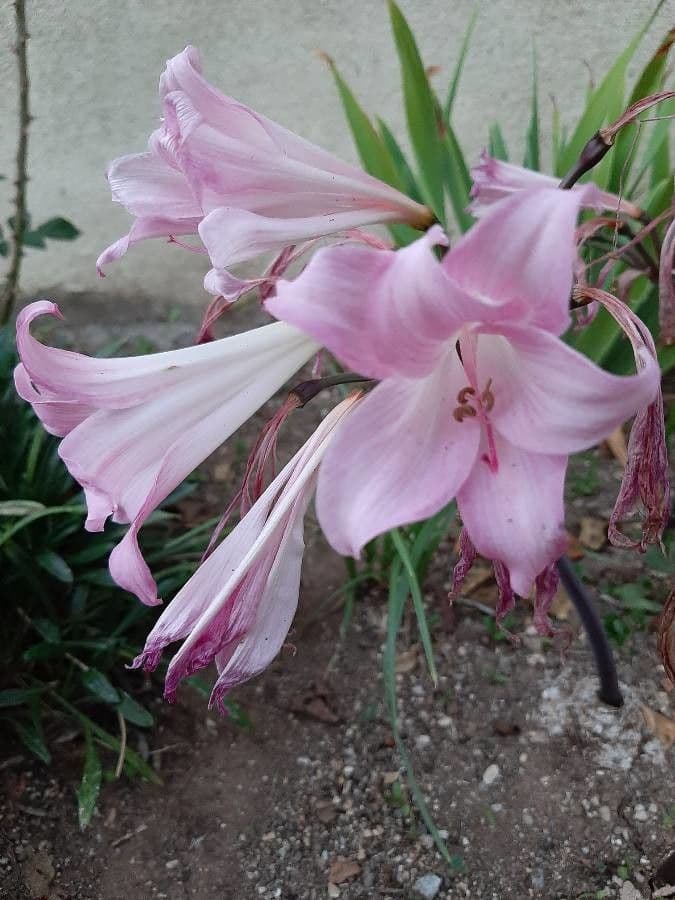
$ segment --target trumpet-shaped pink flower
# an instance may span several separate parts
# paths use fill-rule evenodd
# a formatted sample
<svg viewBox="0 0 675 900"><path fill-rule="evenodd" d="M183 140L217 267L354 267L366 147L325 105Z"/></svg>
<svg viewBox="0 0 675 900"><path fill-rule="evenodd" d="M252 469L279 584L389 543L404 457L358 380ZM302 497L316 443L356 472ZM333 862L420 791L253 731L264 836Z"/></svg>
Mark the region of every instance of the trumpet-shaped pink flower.
<svg viewBox="0 0 675 900"><path fill-rule="evenodd" d="M513 591L526 596L534 580L564 551L563 488L568 454L594 445L656 396L660 369L647 351L638 375L622 378L605 372L557 338L568 324L576 216L584 192L545 189L521 192L497 205L439 263L430 248L441 236L433 233L397 252L345 247L321 249L294 283L281 282L266 306L274 315L305 330L360 374L382 379L341 429L326 455L318 482L317 513L327 538L340 553L357 555L367 541L395 526L426 518L456 497L469 538L480 553L507 566Z"/></svg>
<svg viewBox="0 0 675 900"><path fill-rule="evenodd" d="M315 489L318 467L337 429L359 400L356 393L345 400L329 413L306 443L284 468L234 529L202 564L160 616L134 666L151 670L156 667L166 645L181 640L185 641L170 663L165 681L165 697L172 701L179 681L216 660L219 675L211 699L211 705L221 705L224 695L234 686L254 676L268 666L283 646L297 607L303 549L303 522L306 509Z"/></svg>
<svg viewBox="0 0 675 900"><path fill-rule="evenodd" d="M84 487L88 507L87 530L102 530L109 515L115 521L132 525L110 558L110 570L116 582L149 604L157 603L156 586L137 544L137 531L153 510L205 459L285 383L317 350L317 344L293 328L280 322L204 345L137 357L97 359L43 345L30 335L30 322L44 314L60 316L58 306L48 301L38 301L23 309L17 319L17 343L21 362L14 373L18 393L31 404L48 431L63 438L58 451L73 477Z"/></svg>
<svg viewBox="0 0 675 900"><path fill-rule="evenodd" d="M189 47L169 61L161 78L159 91L163 115L162 126L150 136L148 152L121 157L111 164L108 175L114 201L121 202L136 219L129 233L105 250L98 261L98 269L124 254L132 242L151 237L199 233L217 270L300 241L367 224L399 221L425 228L433 218L429 210L388 185L337 158L240 103L220 93L202 77L199 52ZM210 286L217 276L210 272L208 282Z"/></svg>
<svg viewBox="0 0 675 900"><path fill-rule="evenodd" d="M474 216L481 217L498 201L519 191L541 187L556 187L560 179L540 172L496 159L483 150L479 162L471 170L473 182L469 209ZM642 211L634 204L592 184L578 184L572 189L585 193L584 205L619 212L638 219Z"/></svg>

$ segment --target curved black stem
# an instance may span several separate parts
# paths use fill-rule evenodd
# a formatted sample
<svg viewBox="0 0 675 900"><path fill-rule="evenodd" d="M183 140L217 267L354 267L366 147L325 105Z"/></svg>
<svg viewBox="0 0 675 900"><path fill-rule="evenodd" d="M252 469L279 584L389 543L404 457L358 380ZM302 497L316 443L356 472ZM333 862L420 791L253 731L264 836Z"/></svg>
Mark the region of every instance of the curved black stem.
<svg viewBox="0 0 675 900"><path fill-rule="evenodd" d="M319 393L327 388L344 384L353 383L357 383L372 384L372 379L360 375L356 373L343 372L321 378L313 378L300 383L292 388L290 394L297 398L301 407L305 405Z"/></svg>
<svg viewBox="0 0 675 900"><path fill-rule="evenodd" d="M576 574L568 558L563 556L556 564L563 584L573 604L585 630L593 653L600 682L599 698L605 703L616 708L622 707L624 701L619 686L617 673L613 653L599 617L587 594L581 581Z"/></svg>

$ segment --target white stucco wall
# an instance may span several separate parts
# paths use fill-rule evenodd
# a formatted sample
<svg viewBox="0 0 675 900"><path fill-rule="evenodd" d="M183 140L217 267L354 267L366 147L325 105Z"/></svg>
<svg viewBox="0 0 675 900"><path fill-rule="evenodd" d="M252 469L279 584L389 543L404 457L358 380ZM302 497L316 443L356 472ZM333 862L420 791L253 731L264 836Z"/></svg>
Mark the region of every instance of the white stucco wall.
<svg viewBox="0 0 675 900"><path fill-rule="evenodd" d="M316 47L330 52L368 110L380 113L403 136L404 128L398 71L385 0L88 0L29 0L33 122L31 133L29 205L35 221L58 214L71 218L84 234L72 244L52 244L49 252L29 251L22 287L27 295L90 292L104 299L163 298L170 302L203 301L201 278L206 267L204 259L154 241L139 245L100 282L93 269L99 250L127 230L129 216L111 201L103 172L109 160L118 155L142 150L159 114L155 86L165 60L189 42L201 47L207 76L224 90L347 159L356 158L329 73L314 53ZM534 40L539 61L540 101L545 129L550 118L549 94L555 94L568 121L582 108L589 70L599 77L656 5L650 0L484 0L456 107L455 122L461 141L472 159L485 141L489 122L499 118L514 156L520 158L529 110L531 45ZM469 0L400 0L418 38L426 63L443 66L443 91L474 3ZM13 169L15 105L12 8L8 0L0 8L0 172L10 175ZM675 0L663 7L631 70L643 63L675 18ZM9 181L0 183L2 220L11 207Z"/></svg>

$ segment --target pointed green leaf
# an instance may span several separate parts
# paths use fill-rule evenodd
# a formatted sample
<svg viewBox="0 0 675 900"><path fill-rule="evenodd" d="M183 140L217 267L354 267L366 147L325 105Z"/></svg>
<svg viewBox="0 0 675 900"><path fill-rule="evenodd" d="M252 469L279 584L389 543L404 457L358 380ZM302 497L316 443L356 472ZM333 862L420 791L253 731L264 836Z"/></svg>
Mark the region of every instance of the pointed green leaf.
<svg viewBox="0 0 675 900"><path fill-rule="evenodd" d="M50 644L58 644L61 639L60 630L56 622L46 618L36 618L32 620L33 626L43 639Z"/></svg>
<svg viewBox="0 0 675 900"><path fill-rule="evenodd" d="M532 73L532 95L530 120L527 131L526 138L526 150L524 160L524 166L533 170L539 171L540 167L540 149L539 126L538 93L536 56L533 50Z"/></svg>
<svg viewBox="0 0 675 900"><path fill-rule="evenodd" d="M392 132L387 125L382 119L377 118L378 126L382 140L388 152L397 171L399 180L403 187L404 192L409 196L419 202L423 202L420 190L412 170L404 153Z"/></svg>
<svg viewBox="0 0 675 900"><path fill-rule="evenodd" d="M444 153L443 162L444 183L452 206L455 218L462 232L466 231L473 224L474 218L466 211L470 200L471 183L471 177L462 152L451 126L448 124L442 145Z"/></svg>
<svg viewBox="0 0 675 900"><path fill-rule="evenodd" d="M86 828L92 818L100 792L102 776L102 767L98 753L93 742L91 730L86 726L85 731L85 758L81 782L77 791L78 807L78 818L81 830Z"/></svg>
<svg viewBox="0 0 675 900"><path fill-rule="evenodd" d="M389 0L390 17L400 63L408 130L417 161L421 183L426 201L440 221L444 222L444 199L442 169L442 156L437 115L437 103L431 88L413 35L406 20L394 0Z"/></svg>
<svg viewBox="0 0 675 900"><path fill-rule="evenodd" d="M332 72L349 126L360 158L366 171L372 175L399 189L402 187L398 174L383 142L369 118L340 74L332 59L326 55L324 57Z"/></svg>
<svg viewBox="0 0 675 900"><path fill-rule="evenodd" d="M36 556L36 561L41 568L58 580L66 584L72 584L74 579L73 572L63 558L53 551L44 551Z"/></svg>
<svg viewBox="0 0 675 900"><path fill-rule="evenodd" d="M27 704L45 690L39 686L33 688L11 688L0 690L0 708L12 707Z"/></svg>
<svg viewBox="0 0 675 900"><path fill-rule="evenodd" d="M15 720L13 726L19 738L24 745L33 755L46 764L51 763L51 755L40 729L36 727L35 723L27 723Z"/></svg>
<svg viewBox="0 0 675 900"><path fill-rule="evenodd" d="M103 673L93 668L89 668L81 673L81 680L86 689L97 698L108 704L116 704L120 702L120 696L117 690Z"/></svg>
<svg viewBox="0 0 675 900"><path fill-rule="evenodd" d="M611 171L608 183L608 189L617 193L625 187L630 174L631 163L637 159L639 147L645 128L634 125L621 130L617 136L611 155ZM670 51L675 41L675 28L673 28L648 62L637 81L628 101L628 106L660 90L662 85Z"/></svg>
<svg viewBox="0 0 675 900"><path fill-rule="evenodd" d="M80 231L67 219L60 217L56 217L48 220L39 226L36 230L43 238L47 238L59 240L72 240L80 235Z"/></svg>
<svg viewBox="0 0 675 900"><path fill-rule="evenodd" d="M658 110L654 115L664 116L657 121L643 124L642 128L648 130L648 136L643 154L639 162L639 168L626 192L629 197L633 197L639 190L641 182L646 174L650 173L650 184L652 188L671 175L671 169L669 157L669 130L673 121L665 116L675 115L675 101L672 102L660 104Z"/></svg>
<svg viewBox="0 0 675 900"><path fill-rule="evenodd" d="M668 209L673 202L674 192L674 180L672 175L665 178L650 191L643 202L643 206L649 217L653 219Z"/></svg>
<svg viewBox="0 0 675 900"><path fill-rule="evenodd" d="M489 131L488 150L490 156L504 161L508 161L508 151L499 123L495 122L490 125Z"/></svg>
<svg viewBox="0 0 675 900"><path fill-rule="evenodd" d="M155 723L152 714L127 693L122 691L122 699L117 708L123 717L129 722L140 727L150 727Z"/></svg>
<svg viewBox="0 0 675 900"><path fill-rule="evenodd" d="M445 122L450 122L453 104L456 97L463 68L472 35L478 16L478 8L477 6L471 16L461 44L459 55L456 63L452 78L449 85L448 92L443 110L443 118Z"/></svg>
<svg viewBox="0 0 675 900"><path fill-rule="evenodd" d="M616 60L598 87L593 90L582 115L570 139L561 153L558 162L557 174L563 176L573 167L586 143L606 122L618 117L623 107L624 82L626 70L640 42L663 4L664 0L660 1L643 27ZM597 177L597 167L592 180L602 183Z"/></svg>
<svg viewBox="0 0 675 900"><path fill-rule="evenodd" d="M19 516L23 516L33 512L44 510L45 508L44 504L30 500L17 500L19 499L0 502L0 516L12 517Z"/></svg>
<svg viewBox="0 0 675 900"><path fill-rule="evenodd" d="M438 678L430 635L420 586L409 553L399 529L392 529L390 533L395 547L403 565L403 569L406 574L418 624L418 628L430 676L435 687L438 683Z"/></svg>

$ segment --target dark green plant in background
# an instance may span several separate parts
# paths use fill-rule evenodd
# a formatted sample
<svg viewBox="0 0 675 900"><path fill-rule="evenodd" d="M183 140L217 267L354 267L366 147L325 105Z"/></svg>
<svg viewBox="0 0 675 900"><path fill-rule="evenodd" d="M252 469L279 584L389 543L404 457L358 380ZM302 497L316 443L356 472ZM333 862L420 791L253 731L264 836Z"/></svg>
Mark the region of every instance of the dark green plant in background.
<svg viewBox="0 0 675 900"><path fill-rule="evenodd" d="M75 726L84 734L86 751L80 799L80 821L86 824L93 811L102 771L97 747L113 751L109 758L118 762L116 771L157 780L153 770L126 743L127 728L148 728L154 723L152 715L133 695L139 680L124 669L137 653L154 619L153 612L117 589L107 571L106 560L124 529L113 524L102 533L90 534L82 530L86 509L82 493L57 455L58 440L47 434L30 409L15 393L11 373L16 362L12 332L0 330L0 570L2 576L4 608L0 626L0 717L3 729L11 728L30 753L49 764L55 740ZM144 552L157 574L160 595L171 596L190 575L198 563L213 520L190 529L174 528L180 517L172 511L179 500L194 489L195 483L182 486L153 516L146 530Z"/></svg>

